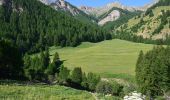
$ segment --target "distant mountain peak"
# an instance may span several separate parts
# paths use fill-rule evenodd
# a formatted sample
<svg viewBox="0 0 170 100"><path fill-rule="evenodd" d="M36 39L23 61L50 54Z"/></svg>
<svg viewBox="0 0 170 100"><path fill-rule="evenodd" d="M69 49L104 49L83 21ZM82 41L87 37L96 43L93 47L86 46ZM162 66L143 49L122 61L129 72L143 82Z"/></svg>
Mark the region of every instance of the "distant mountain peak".
<svg viewBox="0 0 170 100"><path fill-rule="evenodd" d="M41 2L47 5L51 2L48 0L38 0Z"/></svg>

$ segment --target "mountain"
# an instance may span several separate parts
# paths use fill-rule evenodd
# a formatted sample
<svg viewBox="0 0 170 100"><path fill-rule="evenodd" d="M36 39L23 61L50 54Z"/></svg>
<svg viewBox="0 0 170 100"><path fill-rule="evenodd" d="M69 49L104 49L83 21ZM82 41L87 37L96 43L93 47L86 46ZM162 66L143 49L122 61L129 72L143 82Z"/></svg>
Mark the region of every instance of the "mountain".
<svg viewBox="0 0 170 100"><path fill-rule="evenodd" d="M38 0L41 2L47 5L51 4L50 3L50 1L48 0Z"/></svg>
<svg viewBox="0 0 170 100"><path fill-rule="evenodd" d="M113 23L118 20L124 22L126 22L121 20L128 20L133 17L141 13L141 11L133 11L125 10L121 8L114 7L112 8L107 12L106 12L98 17L99 21L98 24L100 25L107 26ZM116 26L120 26L118 24L118 22Z"/></svg>
<svg viewBox="0 0 170 100"><path fill-rule="evenodd" d="M115 31L116 34L116 31L120 31L122 32L129 33L144 37L145 38L151 38L155 40L158 39L165 39L169 34L170 36L170 1L168 0L160 0L160 1L152 6L145 12L138 16L134 17L128 21L128 22L121 26L117 29Z"/></svg>
<svg viewBox="0 0 170 100"><path fill-rule="evenodd" d="M81 42L85 41L94 42L98 42L106 39L110 39L112 37L109 33L98 26L94 24L90 23L85 23L79 20L67 13L62 11L57 11L48 5L44 5L44 4L37 0L4 0L2 5L0 7L0 40L4 40L11 41L14 45L18 46L21 52L26 53L24 52L31 53L37 52L44 49L49 46L53 46L54 45L63 47L66 46L76 46L80 44Z"/></svg>
<svg viewBox="0 0 170 100"><path fill-rule="evenodd" d="M51 2L48 0L40 0L41 2L52 7L53 8L58 11L60 10L61 11L65 11L66 12L72 16L73 16L81 21L89 23L92 22L96 22L96 19L93 17L85 13L79 9L68 2L64 0L56 0L55 2Z"/></svg>
<svg viewBox="0 0 170 100"><path fill-rule="evenodd" d="M96 8L84 6L79 7L79 9L80 9L86 13L95 17L98 19L98 25L104 26L107 25L106 27L110 26L110 22L113 22L118 20L122 22L120 23L125 22L127 22L127 20L133 17L141 12L146 10L149 5L148 5L144 7L131 7L125 6L118 2L112 2L114 3L110 3L102 7L98 7ZM126 19L126 21L122 21L122 17L123 17L125 16L128 18L123 18L123 20ZM107 24L108 22L109 24L109 25ZM120 26L119 24L118 26Z"/></svg>

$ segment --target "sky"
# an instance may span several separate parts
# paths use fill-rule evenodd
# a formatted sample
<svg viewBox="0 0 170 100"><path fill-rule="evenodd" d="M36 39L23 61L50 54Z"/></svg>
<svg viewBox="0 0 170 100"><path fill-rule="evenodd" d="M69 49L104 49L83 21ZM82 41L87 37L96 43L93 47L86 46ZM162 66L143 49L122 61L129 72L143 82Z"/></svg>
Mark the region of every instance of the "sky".
<svg viewBox="0 0 170 100"><path fill-rule="evenodd" d="M113 2L118 1L122 4L126 6L131 6L136 7L143 6L147 4L149 4L153 2L153 0L65 0L76 6L82 6L83 4L83 6L98 7L103 6L109 3Z"/></svg>

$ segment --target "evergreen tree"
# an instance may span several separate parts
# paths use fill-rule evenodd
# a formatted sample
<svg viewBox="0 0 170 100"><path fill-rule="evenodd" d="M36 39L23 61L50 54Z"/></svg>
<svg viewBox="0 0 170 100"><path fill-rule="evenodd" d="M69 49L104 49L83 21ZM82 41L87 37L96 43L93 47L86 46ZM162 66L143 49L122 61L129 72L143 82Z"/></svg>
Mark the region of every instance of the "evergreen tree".
<svg viewBox="0 0 170 100"><path fill-rule="evenodd" d="M139 88L141 83L142 84L141 80L142 74L143 72L141 71L143 71L142 68L143 67L144 67L142 64L144 53L143 55L143 51L140 51L140 52L136 65L136 71L135 69L136 75L136 80L138 84Z"/></svg>
<svg viewBox="0 0 170 100"><path fill-rule="evenodd" d="M80 85L82 81L82 72L81 68L77 67L78 68L74 68L71 75L71 79L73 83L78 84Z"/></svg>
<svg viewBox="0 0 170 100"><path fill-rule="evenodd" d="M70 14L58 11L57 11L52 8L41 3L37 0L5 0L5 2L0 8L0 23L1 21L0 30L1 32L0 37L2 37L5 39L12 40L13 43L17 45L22 53L33 53L38 52L42 49L43 51L45 48L45 46L52 46L54 45L63 47L66 46L76 46L85 41L94 42L99 42L105 39L104 37L108 38L106 39L111 39L111 34L108 32L101 31L101 27L98 26L94 24L90 24L82 22L69 15Z"/></svg>
<svg viewBox="0 0 170 100"><path fill-rule="evenodd" d="M65 67L63 65L60 69L59 75L58 79L60 84L66 84L69 76L70 71Z"/></svg>
<svg viewBox="0 0 170 100"><path fill-rule="evenodd" d="M46 68L49 66L50 62L50 57L49 50L50 49L46 48L45 53L45 63L44 64Z"/></svg>
<svg viewBox="0 0 170 100"><path fill-rule="evenodd" d="M141 52L138 59L136 67L136 77L137 83L139 87L139 89L142 93L146 94L150 98L155 96L162 95L167 91L169 86L170 86L169 81L169 69L168 71L169 66L168 59L167 61L169 51L168 49L161 46L157 46L159 47L154 47L153 50L150 51L145 54L145 55ZM143 57L141 56L143 55Z"/></svg>
<svg viewBox="0 0 170 100"><path fill-rule="evenodd" d="M23 76L23 70L22 66L23 66L22 56L18 49L19 48L17 48L9 42L8 41L0 40L0 79L21 79Z"/></svg>

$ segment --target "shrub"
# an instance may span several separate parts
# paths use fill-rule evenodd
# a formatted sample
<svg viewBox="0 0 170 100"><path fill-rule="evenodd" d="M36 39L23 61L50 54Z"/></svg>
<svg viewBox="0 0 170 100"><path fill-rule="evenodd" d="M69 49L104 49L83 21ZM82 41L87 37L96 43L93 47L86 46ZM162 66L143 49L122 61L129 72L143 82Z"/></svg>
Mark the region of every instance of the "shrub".
<svg viewBox="0 0 170 100"><path fill-rule="evenodd" d="M116 82L112 81L111 83L112 87L112 94L118 96L121 94L123 88L124 87Z"/></svg>
<svg viewBox="0 0 170 100"><path fill-rule="evenodd" d="M114 82L108 82L102 81L98 83L96 87L96 92L106 94L111 94L116 96L120 96L121 92L122 92L123 86L122 86L116 82L112 81Z"/></svg>
<svg viewBox="0 0 170 100"><path fill-rule="evenodd" d="M136 87L132 84L128 84L128 85L123 87L123 95L126 95L136 90Z"/></svg>
<svg viewBox="0 0 170 100"><path fill-rule="evenodd" d="M98 93L107 94L112 94L112 85L108 82L101 81L97 84L96 89L97 94Z"/></svg>
<svg viewBox="0 0 170 100"><path fill-rule="evenodd" d="M87 77L88 89L92 91L94 91L95 90L97 85L100 81L101 80L100 76L97 75L93 73L88 73Z"/></svg>

